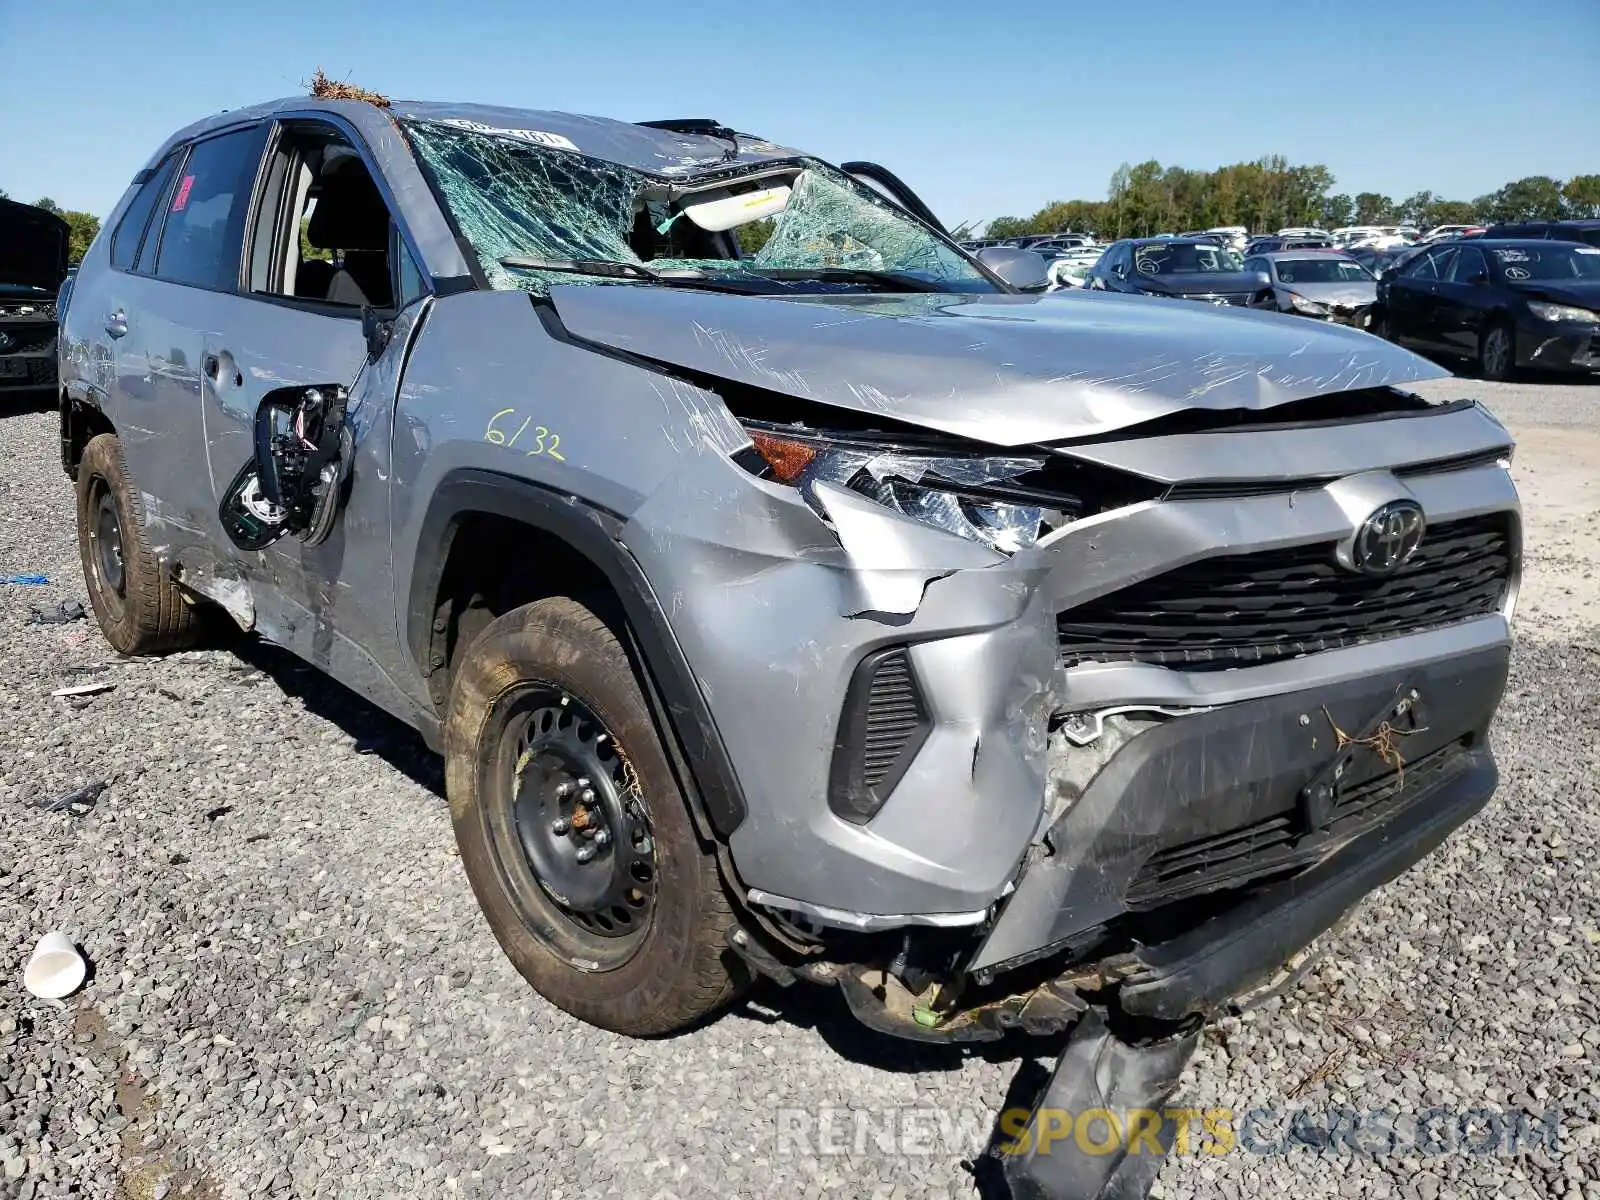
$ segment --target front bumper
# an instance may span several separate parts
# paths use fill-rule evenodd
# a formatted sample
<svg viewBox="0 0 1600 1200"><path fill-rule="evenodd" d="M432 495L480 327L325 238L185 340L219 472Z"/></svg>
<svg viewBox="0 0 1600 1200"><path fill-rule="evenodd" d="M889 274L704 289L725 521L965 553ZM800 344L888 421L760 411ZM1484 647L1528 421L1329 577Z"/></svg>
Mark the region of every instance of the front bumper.
<svg viewBox="0 0 1600 1200"><path fill-rule="evenodd" d="M1279 312L1364 330L1370 328L1376 300L1362 304L1323 304L1324 311L1320 313L1310 313L1294 307L1292 303L1281 298L1273 305Z"/></svg>
<svg viewBox="0 0 1600 1200"><path fill-rule="evenodd" d="M1585 324L1544 322L1530 319L1520 324L1516 336L1516 360L1519 366L1553 371L1600 372L1600 327Z"/></svg>
<svg viewBox="0 0 1600 1200"><path fill-rule="evenodd" d="M1497 785L1498 771L1485 739L1480 748L1464 752L1452 765L1448 776L1412 797L1390 820L1379 822L1316 865L1254 895L1238 907L1167 942L1142 949L1132 957L1133 970L1123 978L1118 1000L1124 1011L1140 1016L1176 1020L1190 1014L1208 1013L1265 978L1330 927L1371 891L1391 881L1436 849L1449 834L1484 807Z"/></svg>
<svg viewBox="0 0 1600 1200"><path fill-rule="evenodd" d="M0 391L54 389L58 379L55 326L35 322L0 322Z"/></svg>
<svg viewBox="0 0 1600 1200"><path fill-rule="evenodd" d="M1232 912L1168 945L1147 948L1134 958L1143 973L1124 986L1125 1006L1148 1015L1182 1017L1170 1006L1226 998L1257 973L1267 973L1332 923L1365 892L1398 874L1488 801L1497 780L1486 734L1507 679L1509 648L1499 646L1422 665L1398 666L1311 692L1271 696L1167 721L1138 734L1117 752L1046 835L1052 853L1029 866L971 963L973 971L993 974L1075 946L1084 950L1121 937L1142 940L1164 908L1272 876L1299 872L1251 900L1249 918ZM1385 721L1392 731L1383 752L1367 741ZM1237 925L1243 931L1222 946L1218 940ZM1125 997L1150 996L1141 1009Z"/></svg>

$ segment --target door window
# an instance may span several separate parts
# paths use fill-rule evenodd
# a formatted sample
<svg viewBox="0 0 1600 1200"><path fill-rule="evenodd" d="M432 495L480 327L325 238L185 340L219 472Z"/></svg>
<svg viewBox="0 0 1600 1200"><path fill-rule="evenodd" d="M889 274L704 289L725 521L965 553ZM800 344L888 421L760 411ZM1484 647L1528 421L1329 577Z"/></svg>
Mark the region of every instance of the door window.
<svg viewBox="0 0 1600 1200"><path fill-rule="evenodd" d="M402 304L426 289L366 161L337 128L320 123L298 122L286 126L268 170L251 252L249 287L253 293L289 297L358 312L364 306L385 309L395 305L397 274Z"/></svg>
<svg viewBox="0 0 1600 1200"><path fill-rule="evenodd" d="M1436 252L1431 252L1420 255L1405 267L1402 274L1405 278L1422 281L1434 281L1438 280Z"/></svg>
<svg viewBox="0 0 1600 1200"><path fill-rule="evenodd" d="M1425 256L1431 261L1433 272L1432 278L1443 280L1449 279L1452 266L1458 249L1452 246L1429 250Z"/></svg>
<svg viewBox="0 0 1600 1200"><path fill-rule="evenodd" d="M168 201L155 264L156 276L169 281L220 290L232 290L237 284L239 256L246 213L259 163L263 130L256 126L197 142L185 160Z"/></svg>
<svg viewBox="0 0 1600 1200"><path fill-rule="evenodd" d="M1470 282L1476 277L1488 274L1487 264L1481 251L1475 247L1460 247L1454 262L1451 277L1452 281L1464 283Z"/></svg>

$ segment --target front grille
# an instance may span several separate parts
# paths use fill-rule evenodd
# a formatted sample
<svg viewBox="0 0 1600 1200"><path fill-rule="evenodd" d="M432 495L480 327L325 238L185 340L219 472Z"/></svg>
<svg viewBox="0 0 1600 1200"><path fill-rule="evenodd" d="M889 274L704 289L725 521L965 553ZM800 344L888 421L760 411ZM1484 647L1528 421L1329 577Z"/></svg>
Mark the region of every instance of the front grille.
<svg viewBox="0 0 1600 1200"><path fill-rule="evenodd" d="M58 382L57 364L55 358L36 358L28 360L29 383L40 387L53 386Z"/></svg>
<svg viewBox="0 0 1600 1200"><path fill-rule="evenodd" d="M50 349L55 339L56 333L54 326L29 327L13 325L0 330L0 354L38 353Z"/></svg>
<svg viewBox="0 0 1600 1200"><path fill-rule="evenodd" d="M1240 306L1247 304L1251 297L1251 293L1216 293L1212 294L1187 294L1181 298L1217 304Z"/></svg>
<svg viewBox="0 0 1600 1200"><path fill-rule="evenodd" d="M1083 604L1058 616L1058 640L1063 661L1068 667L1088 662L1135 661L1202 670L1248 666L1425 630L1499 611L1512 574L1512 540L1509 514L1499 513L1429 526L1418 551L1395 575L1376 578L1348 572L1336 563L1334 542L1213 558L1190 564Z"/></svg>
<svg viewBox="0 0 1600 1200"><path fill-rule="evenodd" d="M1243 827L1161 850L1147 860L1126 893L1131 908L1150 908L1303 866L1325 854L1332 844L1340 844L1393 817L1411 801L1431 790L1460 764L1463 747L1454 742L1405 766L1403 777L1393 771L1349 789L1334 801L1326 827L1319 830L1308 829L1297 810L1290 810Z"/></svg>

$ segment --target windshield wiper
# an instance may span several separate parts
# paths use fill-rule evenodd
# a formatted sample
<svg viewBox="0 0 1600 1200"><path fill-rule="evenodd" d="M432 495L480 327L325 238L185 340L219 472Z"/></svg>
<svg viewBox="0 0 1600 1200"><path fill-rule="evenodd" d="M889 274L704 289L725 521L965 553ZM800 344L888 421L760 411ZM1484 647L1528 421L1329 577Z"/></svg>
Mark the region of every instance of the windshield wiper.
<svg viewBox="0 0 1600 1200"><path fill-rule="evenodd" d="M543 259L529 256L511 256L499 259L501 266L515 269L538 270L617 278L648 280L654 282L681 280L704 280L709 278L705 272L690 268L680 268L664 272L651 269L640 264L617 260L580 259L574 260Z"/></svg>
<svg viewBox="0 0 1600 1200"><path fill-rule="evenodd" d="M513 269L558 272L739 293L763 290L760 277L741 280L715 276L696 268L678 268L658 269L620 260L595 260L589 259L567 260L542 259L528 256L510 256L499 259L500 265Z"/></svg>
<svg viewBox="0 0 1600 1200"><path fill-rule="evenodd" d="M944 290L939 284L907 273L873 269L834 267L804 268L781 268L751 267L764 277L778 281L799 281L808 280L892 284L894 290L909 292L939 292Z"/></svg>

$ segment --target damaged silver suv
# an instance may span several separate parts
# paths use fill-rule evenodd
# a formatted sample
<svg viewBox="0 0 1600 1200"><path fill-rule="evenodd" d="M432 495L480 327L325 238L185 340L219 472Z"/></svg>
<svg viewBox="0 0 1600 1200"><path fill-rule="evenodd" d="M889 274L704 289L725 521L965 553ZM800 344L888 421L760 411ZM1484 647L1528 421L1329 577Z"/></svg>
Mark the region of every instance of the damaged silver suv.
<svg viewBox="0 0 1600 1200"><path fill-rule="evenodd" d="M874 1029L931 1041L1073 1031L1048 1099L1161 1107L1205 1017L1273 986L1369 891L1404 871L1486 803L1497 781L1487 734L1506 676L1521 544L1507 430L1475 403L1428 404L1403 388L1441 370L1367 334L1271 314L1118 294L1022 292L1025 254L967 255L892 174L865 163L842 169L708 121L639 123L458 105L299 98L214 116L174 135L139 173L83 264L63 332L61 429L94 611L112 646L130 655L194 645L220 614L301 656L419 730L443 755L463 864L501 946L536 989L585 1021L637 1035L676 1031L717 1009L754 976L828 983ZM1100 1173L1146 1169L1112 1154L1094 1161Z"/></svg>

